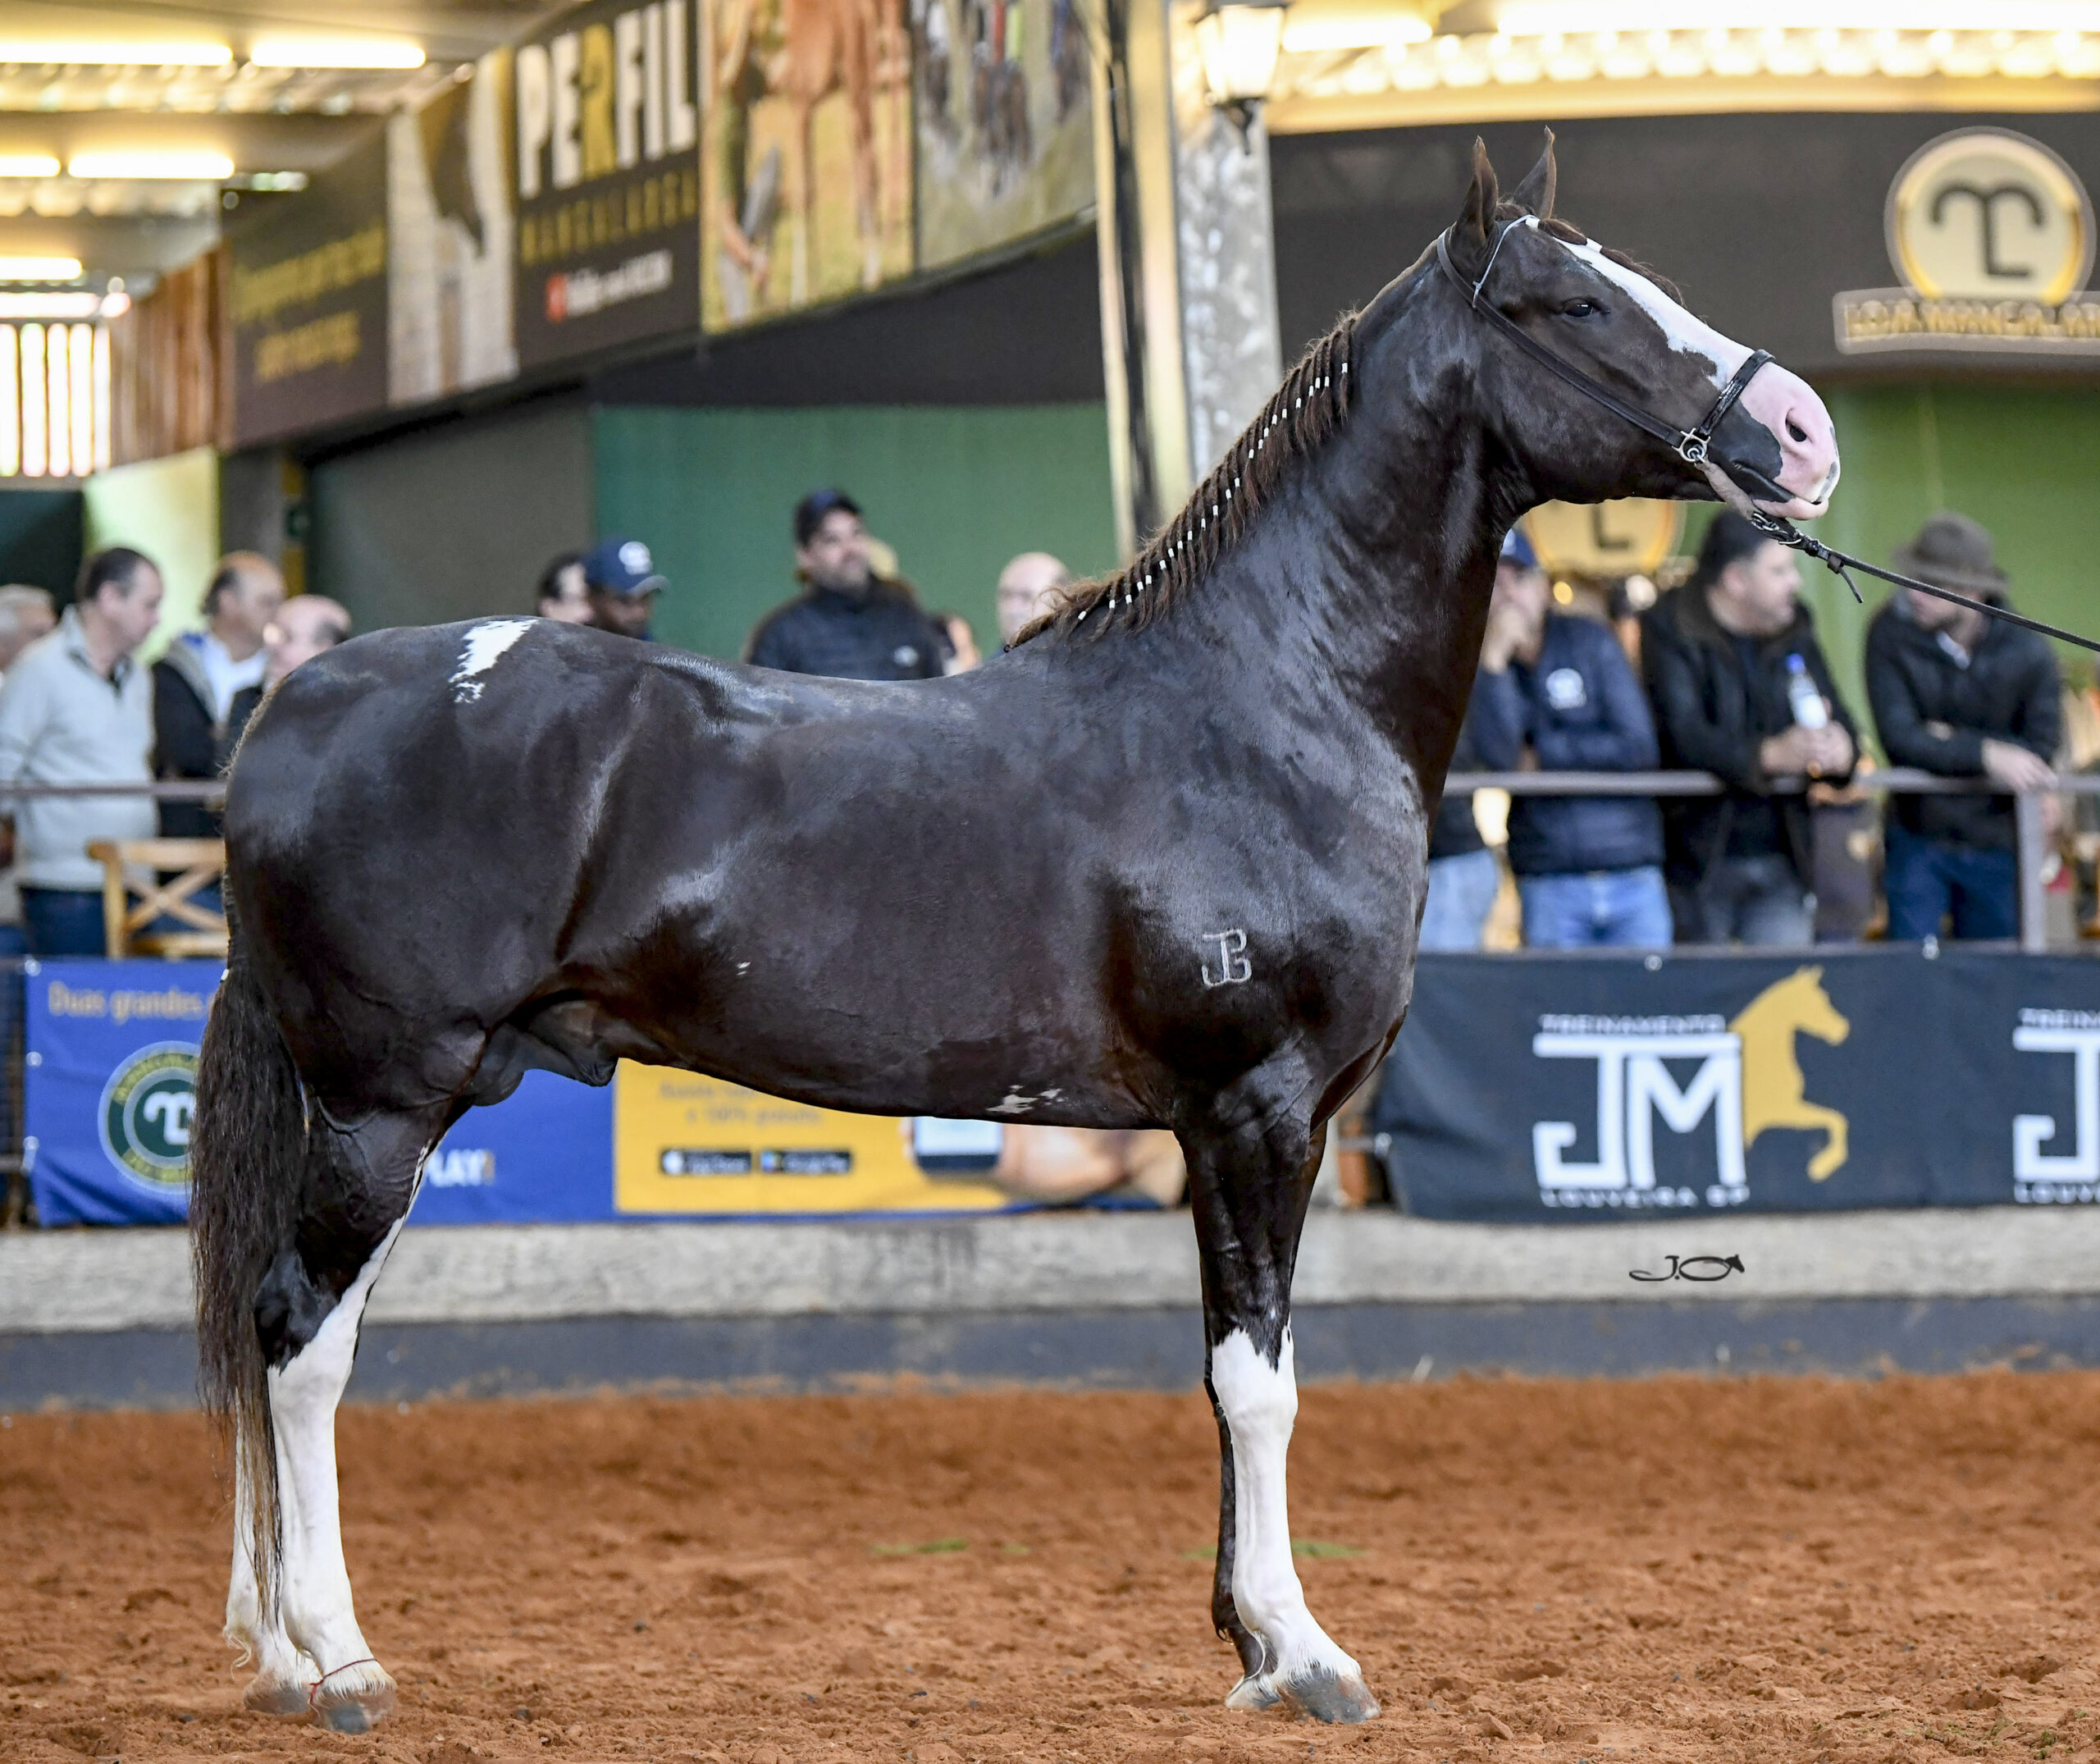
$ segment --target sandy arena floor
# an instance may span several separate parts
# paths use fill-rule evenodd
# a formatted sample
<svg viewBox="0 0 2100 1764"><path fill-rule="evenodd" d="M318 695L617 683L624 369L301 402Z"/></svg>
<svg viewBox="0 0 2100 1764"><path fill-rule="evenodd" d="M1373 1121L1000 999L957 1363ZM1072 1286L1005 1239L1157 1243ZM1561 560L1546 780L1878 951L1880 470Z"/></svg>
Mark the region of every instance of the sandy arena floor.
<svg viewBox="0 0 2100 1764"><path fill-rule="evenodd" d="M664 1759L765 1764L846 1760L1900 1760L2091 1754L2100 1731L2100 1515L2094 1505L2100 1375L1997 1373L1928 1381L1678 1381L1591 1385L1490 1382L1307 1392L1293 1467L1301 1570L1315 1613L1363 1665L1386 1715L1355 1731L1225 1712L1232 1661L1206 1623L1215 1435L1201 1397L1043 1395L561 1402L345 1410L340 1432L349 1551L368 1637L401 1684L399 1714L358 1740L240 1711L238 1676L217 1638L228 1526L204 1425L193 1416L14 1416L0 1437L0 1760L62 1764L84 1758Z"/></svg>

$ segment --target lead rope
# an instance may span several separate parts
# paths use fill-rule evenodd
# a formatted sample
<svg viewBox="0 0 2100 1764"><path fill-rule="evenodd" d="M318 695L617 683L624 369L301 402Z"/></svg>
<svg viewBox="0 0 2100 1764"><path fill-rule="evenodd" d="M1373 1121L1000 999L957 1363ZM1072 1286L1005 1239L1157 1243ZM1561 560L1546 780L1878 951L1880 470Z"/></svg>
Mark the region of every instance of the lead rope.
<svg viewBox="0 0 2100 1764"><path fill-rule="evenodd" d="M378 1665L376 1659L368 1657L350 1661L322 1673L320 1678L312 1682L309 1686L309 1710L317 1708L317 1699L322 1689L329 1678L366 1664Z"/></svg>
<svg viewBox="0 0 2100 1764"><path fill-rule="evenodd" d="M1864 596L1850 572L1855 568L1897 586L1919 592L2099 654L2099 642L1959 592L1884 569L1837 550L1805 533L1784 519L1753 510L1748 517L1754 527L1776 541L1822 564L1844 581L1856 602L1864 605Z"/></svg>

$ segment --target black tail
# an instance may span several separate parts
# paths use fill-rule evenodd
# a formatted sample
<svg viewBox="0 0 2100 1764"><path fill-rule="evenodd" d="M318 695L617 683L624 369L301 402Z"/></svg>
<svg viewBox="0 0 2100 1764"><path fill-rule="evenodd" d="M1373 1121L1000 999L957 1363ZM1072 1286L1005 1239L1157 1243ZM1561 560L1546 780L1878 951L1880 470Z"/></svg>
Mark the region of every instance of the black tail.
<svg viewBox="0 0 2100 1764"><path fill-rule="evenodd" d="M280 1547L276 1467L265 1364L255 1320L255 1296L273 1259L290 1242L304 1190L307 1126L299 1077L249 963L236 926L226 979L211 1009L202 1044L190 1149L190 1222L196 1302L201 1394L206 1408L226 1425L251 1491L252 1555L264 1610L273 1609Z"/></svg>

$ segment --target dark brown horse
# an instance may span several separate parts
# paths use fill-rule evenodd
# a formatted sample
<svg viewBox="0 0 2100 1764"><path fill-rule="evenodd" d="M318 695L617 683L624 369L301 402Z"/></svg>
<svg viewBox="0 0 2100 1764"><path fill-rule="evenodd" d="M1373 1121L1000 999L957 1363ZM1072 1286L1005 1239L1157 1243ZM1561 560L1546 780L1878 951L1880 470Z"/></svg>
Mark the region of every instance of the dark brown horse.
<svg viewBox="0 0 2100 1764"><path fill-rule="evenodd" d="M530 1067L604 1084L622 1056L683 1067L831 1108L1174 1130L1185 1150L1202 1264L1207 1369L1223 1452L1214 1621L1239 1656L1231 1705L1358 1721L1377 1709L1354 1661L1313 1620L1292 1566L1284 1471L1296 1402L1289 1296L1303 1209L1330 1116L1388 1047L1408 1008L1429 824L1469 691L1500 537L1541 500L1714 496L1791 515L1819 514L1837 474L1830 422L1809 387L1701 325L1654 281L1554 220L1550 151L1507 203L1484 155L1445 243L1317 345L1181 514L1139 559L977 674L908 686L791 679L529 619L392 631L347 644L292 674L258 713L234 770L226 816L234 949L204 1042L192 1166L200 1341L207 1400L234 1420L240 1511L227 1632L259 1659L249 1702L361 1730L394 1695L355 1619L338 1524L332 1428L365 1303L439 1136L468 1108L503 1099ZM1532 348L1679 428L1739 391L1699 465L1534 359Z"/></svg>

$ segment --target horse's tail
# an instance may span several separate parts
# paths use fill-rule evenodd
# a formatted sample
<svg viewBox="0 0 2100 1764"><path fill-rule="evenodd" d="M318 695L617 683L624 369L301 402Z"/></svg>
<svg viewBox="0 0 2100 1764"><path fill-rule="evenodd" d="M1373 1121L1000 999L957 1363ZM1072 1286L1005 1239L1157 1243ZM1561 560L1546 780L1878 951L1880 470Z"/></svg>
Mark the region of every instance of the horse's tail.
<svg viewBox="0 0 2100 1764"><path fill-rule="evenodd" d="M205 1406L231 1434L236 1469L247 1496L235 1523L250 1526L250 1553L265 1610L273 1600L279 1543L276 1463L265 1364L254 1315L256 1294L273 1259L291 1241L303 1190L307 1136L306 1114L299 1075L252 969L239 927L234 925L227 974L212 1008L203 1038L190 1149L190 1223L196 1301L200 1391Z"/></svg>

